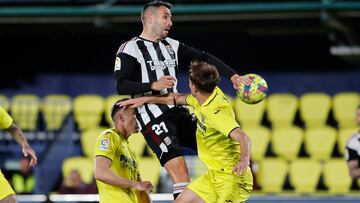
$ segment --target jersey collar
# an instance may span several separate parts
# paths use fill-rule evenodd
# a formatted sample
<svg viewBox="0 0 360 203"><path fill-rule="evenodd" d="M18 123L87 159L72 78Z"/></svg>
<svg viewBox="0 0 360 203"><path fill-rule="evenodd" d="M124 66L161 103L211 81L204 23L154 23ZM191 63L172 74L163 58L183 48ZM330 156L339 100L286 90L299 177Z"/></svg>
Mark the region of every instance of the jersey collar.
<svg viewBox="0 0 360 203"><path fill-rule="evenodd" d="M212 93L203 104L202 106L206 106L210 104L215 98L218 94L218 88L217 85L214 89L214 91Z"/></svg>

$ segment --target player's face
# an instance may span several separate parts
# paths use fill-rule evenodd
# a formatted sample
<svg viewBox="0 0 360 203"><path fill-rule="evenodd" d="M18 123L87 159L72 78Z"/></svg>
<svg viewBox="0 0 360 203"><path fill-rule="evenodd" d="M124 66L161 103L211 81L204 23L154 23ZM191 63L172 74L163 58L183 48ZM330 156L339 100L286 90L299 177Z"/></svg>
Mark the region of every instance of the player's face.
<svg viewBox="0 0 360 203"><path fill-rule="evenodd" d="M357 108L356 115L357 124L360 125L360 108Z"/></svg>
<svg viewBox="0 0 360 203"><path fill-rule="evenodd" d="M153 23L152 28L153 33L160 39L163 39L167 37L169 33L170 29L172 25L171 15L171 11L166 7L164 6L162 6L155 10L154 15L154 19Z"/></svg>
<svg viewBox="0 0 360 203"><path fill-rule="evenodd" d="M125 129L126 127L127 132L132 132L134 133L138 131L138 128L136 120L135 115L134 109L129 108L125 110L124 109L123 113L125 117L124 123Z"/></svg>

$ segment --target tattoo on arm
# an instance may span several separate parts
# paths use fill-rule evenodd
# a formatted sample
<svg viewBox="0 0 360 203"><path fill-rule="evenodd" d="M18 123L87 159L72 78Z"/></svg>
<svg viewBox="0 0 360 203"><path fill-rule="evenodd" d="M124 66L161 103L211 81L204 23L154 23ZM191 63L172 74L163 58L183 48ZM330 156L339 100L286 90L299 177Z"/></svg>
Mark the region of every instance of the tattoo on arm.
<svg viewBox="0 0 360 203"><path fill-rule="evenodd" d="M26 138L25 138L23 133L21 129L13 123L12 123L10 127L8 129L9 132L12 136L17 142L19 144L23 147L23 146L28 145Z"/></svg>

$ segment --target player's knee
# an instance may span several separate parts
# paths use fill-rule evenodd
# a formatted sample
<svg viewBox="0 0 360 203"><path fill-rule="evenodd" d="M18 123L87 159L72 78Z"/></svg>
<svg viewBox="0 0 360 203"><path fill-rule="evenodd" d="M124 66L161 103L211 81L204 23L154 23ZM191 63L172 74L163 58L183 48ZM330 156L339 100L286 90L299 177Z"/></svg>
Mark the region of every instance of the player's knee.
<svg viewBox="0 0 360 203"><path fill-rule="evenodd" d="M0 200L0 203L18 203L16 195L10 195L6 197L2 200Z"/></svg>

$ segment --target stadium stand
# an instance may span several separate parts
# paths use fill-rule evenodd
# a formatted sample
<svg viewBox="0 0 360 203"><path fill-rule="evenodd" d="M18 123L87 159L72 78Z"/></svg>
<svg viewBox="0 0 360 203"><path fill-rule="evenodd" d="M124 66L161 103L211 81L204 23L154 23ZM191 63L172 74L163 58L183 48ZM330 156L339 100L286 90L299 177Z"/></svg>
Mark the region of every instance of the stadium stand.
<svg viewBox="0 0 360 203"><path fill-rule="evenodd" d="M273 152L279 157L283 158L287 160L292 160L297 159L300 151L300 149L304 139L304 133L302 129L298 127L293 126L293 127L282 128L278 129L273 129L272 132L271 143Z"/></svg>
<svg viewBox="0 0 360 203"><path fill-rule="evenodd" d="M7 112L9 109L9 102L6 96L4 95L0 95L0 106L3 107Z"/></svg>
<svg viewBox="0 0 360 203"><path fill-rule="evenodd" d="M317 185L319 181L322 170L322 168L321 163L315 160L306 158L302 158L304 159L298 159L291 162L290 165L289 173L290 179L290 183L293 185L295 192L300 193L314 193L316 190Z"/></svg>
<svg viewBox="0 0 360 203"><path fill-rule="evenodd" d="M265 193L277 193L283 191L283 187L289 168L287 162L282 159L278 158L267 158L262 160L259 164L258 181L261 187L261 191Z"/></svg>
<svg viewBox="0 0 360 203"><path fill-rule="evenodd" d="M255 161L261 161L265 156L267 151L268 145L270 141L271 135L271 133L269 129L264 127L259 127L255 128L244 128L244 130L248 135L250 138L252 142L251 149L251 159Z"/></svg>
<svg viewBox="0 0 360 203"><path fill-rule="evenodd" d="M305 132L305 147L307 152L310 156L312 158L318 160L326 160L330 159L334 148L337 137L337 132L334 128L330 127L322 127L324 128L306 129Z"/></svg>
<svg viewBox="0 0 360 203"><path fill-rule="evenodd" d="M243 102L237 97L236 97L233 103L237 121L241 123L239 124L244 128L252 128L259 127L263 118L266 107L266 100L254 105L249 105Z"/></svg>
<svg viewBox="0 0 360 203"><path fill-rule="evenodd" d="M309 93L302 95L300 98L300 115L306 126L306 128L313 128L322 127L326 125L327 120L331 107L331 97L325 93Z"/></svg>
<svg viewBox="0 0 360 203"><path fill-rule="evenodd" d="M333 109L334 117L336 120L338 124L339 128L352 128L356 127L355 112L357 111L355 111L357 107L360 103L360 94L356 92L342 92L335 95L334 94L333 101Z"/></svg>
<svg viewBox="0 0 360 203"><path fill-rule="evenodd" d="M100 126L100 124L104 110L104 98L98 95L80 95L75 98L73 104L75 121L76 121L78 125L80 130L85 130L98 127Z"/></svg>
<svg viewBox="0 0 360 203"><path fill-rule="evenodd" d="M346 165L346 162L342 159L331 159L327 161L326 161L324 165L324 174L323 172L325 186L326 185L328 188L330 193L337 194L345 194L349 192L351 184L351 179L348 173L348 169Z"/></svg>
<svg viewBox="0 0 360 203"><path fill-rule="evenodd" d="M17 95L12 98L11 107L11 114L16 123L24 130L35 131L37 128L40 106L40 102L39 97L35 95L25 94L19 94L21 95Z"/></svg>
<svg viewBox="0 0 360 203"><path fill-rule="evenodd" d="M42 108L43 117L46 125L46 130L49 131L59 130L61 127L63 123L66 116L68 116L72 109L72 101L70 97L66 95L48 95L43 98L42 105L41 104Z"/></svg>
<svg viewBox="0 0 360 203"><path fill-rule="evenodd" d="M283 94L277 93L279 94L272 94L268 97L267 102L267 108L266 106L268 118L272 125L272 128L278 128L289 127L293 125L293 124L298 107L298 99L295 95L291 94L281 93Z"/></svg>

